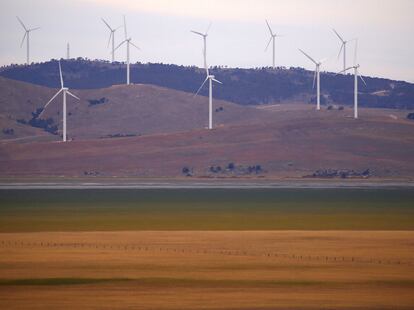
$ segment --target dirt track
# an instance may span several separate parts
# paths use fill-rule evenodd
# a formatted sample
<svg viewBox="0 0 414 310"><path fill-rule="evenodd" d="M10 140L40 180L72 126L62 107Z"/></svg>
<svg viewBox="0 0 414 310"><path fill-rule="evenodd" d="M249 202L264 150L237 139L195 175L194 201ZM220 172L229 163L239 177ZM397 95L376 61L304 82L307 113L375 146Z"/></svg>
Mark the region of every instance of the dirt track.
<svg viewBox="0 0 414 310"><path fill-rule="evenodd" d="M76 308L97 309L131 308L136 309L286 309L358 308L369 309L411 309L414 305L412 293L414 286L414 232L275 232L123 232L43 233L13 233L0 235L0 307L6 309L72 309Z"/></svg>

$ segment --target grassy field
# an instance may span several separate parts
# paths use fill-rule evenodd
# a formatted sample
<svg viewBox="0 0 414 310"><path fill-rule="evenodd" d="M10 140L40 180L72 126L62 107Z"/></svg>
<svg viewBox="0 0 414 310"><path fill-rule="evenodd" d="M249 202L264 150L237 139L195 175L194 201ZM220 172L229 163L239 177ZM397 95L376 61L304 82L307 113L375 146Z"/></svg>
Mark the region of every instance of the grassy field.
<svg viewBox="0 0 414 310"><path fill-rule="evenodd" d="M413 191L408 189L175 189L134 190L130 189L80 190L0 190L0 309L156 309L175 310L182 309L241 310L308 309L397 309L406 310L414 308L414 224Z"/></svg>
<svg viewBox="0 0 414 310"><path fill-rule="evenodd" d="M170 232L141 231L137 232L62 232L14 233L0 233L0 309L213 309L217 310L286 309L414 309L414 258L414 232L392 231L375 232L369 231L201 231Z"/></svg>
<svg viewBox="0 0 414 310"><path fill-rule="evenodd" d="M414 191L409 189L224 189L179 189L169 190L165 189L143 190L122 189L86 190L62 189L64 190L0 190L0 232L72 231L164 230L414 230Z"/></svg>

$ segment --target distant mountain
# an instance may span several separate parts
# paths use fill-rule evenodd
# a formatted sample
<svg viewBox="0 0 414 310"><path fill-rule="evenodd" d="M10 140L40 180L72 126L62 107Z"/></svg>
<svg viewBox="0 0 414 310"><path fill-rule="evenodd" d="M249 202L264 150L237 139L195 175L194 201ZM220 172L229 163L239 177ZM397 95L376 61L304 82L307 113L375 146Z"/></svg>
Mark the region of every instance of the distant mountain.
<svg viewBox="0 0 414 310"><path fill-rule="evenodd" d="M210 71L225 85L217 85L214 89L214 97L220 99L243 105L255 105L294 102L299 103L315 103L315 92L312 88L313 72L298 68L279 68L275 70L268 68L247 69L214 67ZM106 61L78 59L62 60L65 82L72 89L97 89L125 83L125 66L122 62L112 64ZM144 64L138 63L131 65L131 82L139 84L150 84L191 93L196 91L205 78L205 72L201 68L161 64ZM414 84L380 78L363 77L368 84L359 83L360 99L360 106L405 109L414 109ZM59 87L58 65L56 59L48 62L29 65L12 65L0 68L0 75L7 78L55 88ZM353 105L353 74L341 75L324 72L321 77L322 104ZM207 95L207 86L201 91L201 95Z"/></svg>

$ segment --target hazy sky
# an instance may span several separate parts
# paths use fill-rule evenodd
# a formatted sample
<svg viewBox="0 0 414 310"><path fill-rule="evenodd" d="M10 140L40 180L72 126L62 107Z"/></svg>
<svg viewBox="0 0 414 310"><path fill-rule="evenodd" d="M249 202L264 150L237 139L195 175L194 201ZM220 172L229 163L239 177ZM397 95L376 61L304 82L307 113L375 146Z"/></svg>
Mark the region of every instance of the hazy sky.
<svg viewBox="0 0 414 310"><path fill-rule="evenodd" d="M190 29L204 31L211 20L212 24L208 39L208 65L226 65L232 67L259 67L271 64L271 49L263 51L270 37L264 19L269 20L275 32L284 35L277 41L276 64L282 66L300 66L312 70L314 66L297 50L301 48L317 59L329 57L323 69L329 71L340 71L341 61L336 58L341 44L332 31L333 26L346 39L359 38L358 61L361 65L361 72L366 75L386 77L414 82L414 0L408 0L270 0L78 0L0 0L0 65L25 62L26 54L25 46L19 47L24 33L16 18L17 14L29 28L42 27L31 35L31 60L36 62L66 56L66 43L70 41L72 57L87 57L91 59L110 59L110 50L107 46L109 32L100 19L104 18L114 27L122 24L122 15L126 14L129 34L142 51L131 50L131 61L158 62L202 66L202 39L190 33ZM354 56L354 44L348 44L348 63L352 65ZM123 47L117 51L116 60L125 61L126 51ZM122 29L116 33L116 43L120 42L123 37Z"/></svg>

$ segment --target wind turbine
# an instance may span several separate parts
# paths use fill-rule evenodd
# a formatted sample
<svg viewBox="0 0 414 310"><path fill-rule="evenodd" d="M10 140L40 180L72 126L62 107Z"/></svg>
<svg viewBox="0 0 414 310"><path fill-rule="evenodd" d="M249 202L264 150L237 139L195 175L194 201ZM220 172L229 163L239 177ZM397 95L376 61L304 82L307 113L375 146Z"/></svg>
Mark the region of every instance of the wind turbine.
<svg viewBox="0 0 414 310"><path fill-rule="evenodd" d="M208 32L211 26L211 22L204 34L196 31L190 31L192 32L203 37L203 51L204 65L206 72L206 78L196 93L195 95L196 97L208 80L209 82L209 117L208 128L210 131L213 127L212 113L213 107L212 103L213 89L213 81L220 84L224 84L216 79L215 80L215 76L210 74L209 71L207 63L207 50L206 39L208 35Z"/></svg>
<svg viewBox="0 0 414 310"><path fill-rule="evenodd" d="M112 57L112 62L116 61L115 60L115 56L114 58L115 52L115 34L116 30L117 30L123 26L121 26L114 28L110 27L110 25L102 18L101 18L103 22L108 28L110 30L110 34L108 42L108 46L109 48L109 44L112 43L112 53L111 51Z"/></svg>
<svg viewBox="0 0 414 310"><path fill-rule="evenodd" d="M267 20L266 19L266 23L268 27L270 34L270 38L268 43L265 49L266 52L271 42L273 41L273 51L272 64L272 68L275 69L275 41L276 37L281 37L281 35L278 35L274 33L273 32Z"/></svg>
<svg viewBox="0 0 414 310"><path fill-rule="evenodd" d="M360 77L362 81L365 85L367 85L365 81L361 75L359 75L359 70L358 70L360 66L357 62L357 56L358 40L357 40L355 45L354 64L354 65L345 69L338 73L340 73L345 72L351 69L354 69L354 119L358 119L358 77Z"/></svg>
<svg viewBox="0 0 414 310"><path fill-rule="evenodd" d="M70 58L70 45L68 41L67 45L67 49L66 60L69 60Z"/></svg>
<svg viewBox="0 0 414 310"><path fill-rule="evenodd" d="M313 82L313 89L315 86L315 78L317 82L317 110L320 110L320 67L322 64L323 60L322 60L318 62L316 61L306 53L303 50L299 49L299 51L303 54L315 64L316 66Z"/></svg>
<svg viewBox="0 0 414 310"><path fill-rule="evenodd" d="M65 87L64 88L64 84L62 75L61 64L59 60L59 70L60 76L61 88L45 105L42 111L39 115L39 117L42 115L48 105L62 92L63 94L63 142L67 142L66 127L66 96L67 94L73 97L78 100L80 100L80 99L69 91L69 88Z"/></svg>
<svg viewBox="0 0 414 310"><path fill-rule="evenodd" d="M26 63L29 65L30 63L30 47L29 43L30 39L30 32L40 29L40 27L32 28L30 29L26 28L26 27L22 21L17 15L16 17L23 28L25 32L23 39L22 39L20 47L22 47L23 43L26 37L27 53Z"/></svg>
<svg viewBox="0 0 414 310"><path fill-rule="evenodd" d="M130 36L128 39L127 31L125 15L124 16L124 28L125 40L120 43L114 50L114 51L118 49L119 47L125 43L126 43L127 49L127 85L130 85L130 45L134 46L136 49L140 50L140 48L130 41L132 41L132 39Z"/></svg>
<svg viewBox="0 0 414 310"><path fill-rule="evenodd" d="M333 31L341 42L341 46L338 55L338 59L341 54L342 50L343 52L343 70L346 71L345 69L347 68L346 65L346 44L351 41L355 40L356 39L348 40L348 41L343 39L343 37L339 35L337 31L334 29L332 29Z"/></svg>
<svg viewBox="0 0 414 310"><path fill-rule="evenodd" d="M202 33L197 31L191 30L191 32L200 36L203 38L203 53L204 63L204 67L208 72L207 61L207 40L208 32L212 24L211 25L211 21L205 33ZM208 76L208 73L207 74Z"/></svg>

